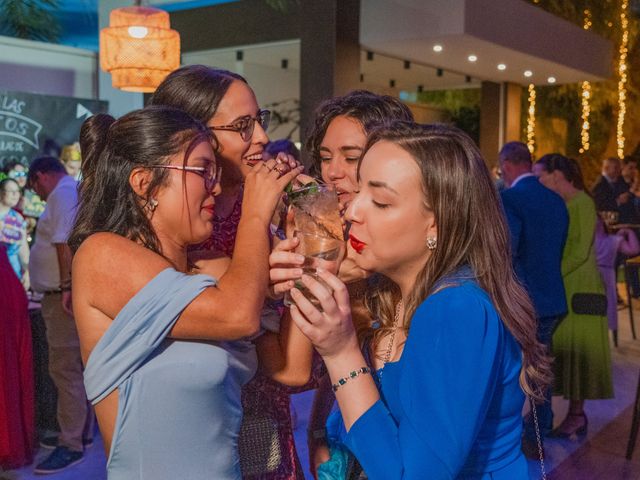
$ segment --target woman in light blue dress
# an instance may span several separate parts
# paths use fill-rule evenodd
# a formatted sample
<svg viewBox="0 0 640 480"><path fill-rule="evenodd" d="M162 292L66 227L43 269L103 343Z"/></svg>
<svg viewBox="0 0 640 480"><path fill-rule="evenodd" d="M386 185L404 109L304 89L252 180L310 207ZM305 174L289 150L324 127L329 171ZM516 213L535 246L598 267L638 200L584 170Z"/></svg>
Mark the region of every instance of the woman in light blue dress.
<svg viewBox="0 0 640 480"><path fill-rule="evenodd" d="M358 191L344 215L351 223L350 242L357 254L355 261L360 268L381 274L384 278L368 305L381 324L371 343L372 369L364 360L351 318L348 290L337 277L326 272L318 274L328 287L304 275L301 280L321 302L321 312L295 288L290 291L296 305L291 307L292 318L323 356L347 431L346 445L356 457L370 480L428 479L433 480L528 480L528 467L521 450L521 414L526 394L541 401L551 373L544 346L536 340L535 316L531 302L512 271L507 225L492 179L476 146L468 136L453 127L419 125L408 122L395 122L372 133L358 167Z"/></svg>
<svg viewBox="0 0 640 480"><path fill-rule="evenodd" d="M248 175L244 193L244 206L236 246L238 252L224 276L217 281L205 264L200 269L188 261L187 247L205 240L211 233L215 204L214 196L220 192L219 175L210 130L182 111L166 107L150 107L127 114L115 122L93 122L92 138L107 139L90 160L92 167L89 182L80 190L81 202L69 244L75 253L73 264L73 303L84 362L86 392L95 408L108 456L107 470L109 480L240 479L236 441L241 420L240 389L256 372L257 362L253 345L244 339L256 333L269 277L269 222L284 187L300 171L299 167L283 174L273 161L259 165ZM294 243L282 242L288 249Z"/></svg>

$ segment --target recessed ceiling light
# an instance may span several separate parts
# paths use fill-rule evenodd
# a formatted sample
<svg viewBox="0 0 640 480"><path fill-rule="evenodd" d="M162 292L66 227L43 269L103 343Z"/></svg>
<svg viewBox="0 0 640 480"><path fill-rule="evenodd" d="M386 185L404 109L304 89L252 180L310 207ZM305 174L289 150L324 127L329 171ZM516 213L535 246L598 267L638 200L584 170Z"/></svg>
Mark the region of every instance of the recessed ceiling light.
<svg viewBox="0 0 640 480"><path fill-rule="evenodd" d="M524 72L524 76L527 77L531 77L533 74L531 70L527 70L525 71Z"/></svg>
<svg viewBox="0 0 640 480"><path fill-rule="evenodd" d="M547 79L548 83L552 84L556 83L556 78L552 76L551 77L547 77L549 78Z"/></svg>
<svg viewBox="0 0 640 480"><path fill-rule="evenodd" d="M477 60L477 56L472 54L468 56L468 61L472 62L476 62Z"/></svg>
<svg viewBox="0 0 640 480"><path fill-rule="evenodd" d="M498 70L501 70L502 71L506 69L506 65L502 63L501 63L497 65Z"/></svg>
<svg viewBox="0 0 640 480"><path fill-rule="evenodd" d="M437 44L433 46L433 51L438 53L443 51L443 46L439 44Z"/></svg>

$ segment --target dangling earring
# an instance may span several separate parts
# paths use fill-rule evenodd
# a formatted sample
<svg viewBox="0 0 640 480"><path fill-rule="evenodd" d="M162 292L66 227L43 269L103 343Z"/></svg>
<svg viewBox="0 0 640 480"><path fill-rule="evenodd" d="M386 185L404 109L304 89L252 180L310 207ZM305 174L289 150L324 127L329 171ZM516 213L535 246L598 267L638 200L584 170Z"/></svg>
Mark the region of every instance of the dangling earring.
<svg viewBox="0 0 640 480"><path fill-rule="evenodd" d="M148 207L151 212L154 212L158 205L158 201L156 199L152 198L153 199L150 199L148 203Z"/></svg>
<svg viewBox="0 0 640 480"><path fill-rule="evenodd" d="M436 248L437 244L437 238L435 237L428 237L426 243L427 247L429 250L433 250Z"/></svg>

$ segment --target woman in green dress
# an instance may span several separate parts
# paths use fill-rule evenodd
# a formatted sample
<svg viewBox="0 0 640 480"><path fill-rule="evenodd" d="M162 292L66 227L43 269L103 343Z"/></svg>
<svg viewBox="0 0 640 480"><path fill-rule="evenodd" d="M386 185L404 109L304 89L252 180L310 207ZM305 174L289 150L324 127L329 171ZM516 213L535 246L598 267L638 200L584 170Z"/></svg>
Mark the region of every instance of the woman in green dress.
<svg viewBox="0 0 640 480"><path fill-rule="evenodd" d="M596 264L594 244L594 235L597 216L594 202L585 191L581 172L578 163L559 154L550 154L542 157L534 166L534 171L543 185L559 194L565 200L569 214L569 228L561 266L569 308L569 312L556 329L553 338L552 351L554 358L554 393L570 400L569 413L560 426L552 432L553 436L573 439L586 434L588 422L583 408L585 400L613 398L613 391L611 373L611 361L606 316L578 314L573 309L571 300L574 294L592 293L604 294L604 286Z"/></svg>

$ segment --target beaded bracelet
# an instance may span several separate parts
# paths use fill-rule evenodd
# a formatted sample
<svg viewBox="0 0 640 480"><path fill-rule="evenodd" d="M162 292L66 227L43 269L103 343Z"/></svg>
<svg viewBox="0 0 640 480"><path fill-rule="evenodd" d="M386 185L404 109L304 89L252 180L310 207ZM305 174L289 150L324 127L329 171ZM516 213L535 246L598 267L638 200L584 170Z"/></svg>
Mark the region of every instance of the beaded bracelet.
<svg viewBox="0 0 640 480"><path fill-rule="evenodd" d="M339 379L336 384L333 384L332 387L333 392L335 392L342 386L346 384L348 380L353 379L357 377L362 374L370 374L371 372L370 368L366 367L362 367L358 369L350 372L348 376Z"/></svg>

